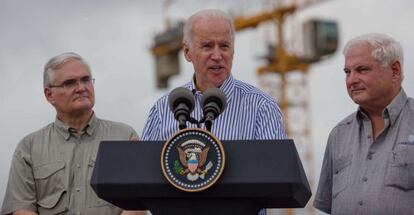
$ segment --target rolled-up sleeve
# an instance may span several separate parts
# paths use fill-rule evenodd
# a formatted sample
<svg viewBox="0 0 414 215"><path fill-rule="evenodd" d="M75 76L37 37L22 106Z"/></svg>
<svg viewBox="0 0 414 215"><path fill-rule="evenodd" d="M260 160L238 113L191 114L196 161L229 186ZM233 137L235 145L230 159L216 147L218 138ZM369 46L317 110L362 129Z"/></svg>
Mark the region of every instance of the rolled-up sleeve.
<svg viewBox="0 0 414 215"><path fill-rule="evenodd" d="M283 115L280 110L276 103L272 102L266 102L257 110L259 111L257 115L256 126L255 131L256 131L255 135L255 139L283 139L287 138L283 122Z"/></svg>
<svg viewBox="0 0 414 215"><path fill-rule="evenodd" d="M151 109L146 123L144 127L143 132L141 138L143 140L158 140L160 135L159 133L160 121L158 110L157 109L155 104Z"/></svg>
<svg viewBox="0 0 414 215"><path fill-rule="evenodd" d="M35 183L33 175L32 164L30 154L30 142L25 137L18 145L13 155L9 176L6 192L3 203L2 207L1 214L8 214L12 213L17 210L27 210L37 212L36 201L37 203L36 194L36 190Z"/></svg>
<svg viewBox="0 0 414 215"><path fill-rule="evenodd" d="M332 180L333 174L332 156L332 152L331 148L333 139L334 139L332 134L331 134L328 140L323 160L320 177L318 186L316 194L314 200L314 204L313 202L314 207L322 211L330 214L331 213L332 205L332 192L333 182Z"/></svg>

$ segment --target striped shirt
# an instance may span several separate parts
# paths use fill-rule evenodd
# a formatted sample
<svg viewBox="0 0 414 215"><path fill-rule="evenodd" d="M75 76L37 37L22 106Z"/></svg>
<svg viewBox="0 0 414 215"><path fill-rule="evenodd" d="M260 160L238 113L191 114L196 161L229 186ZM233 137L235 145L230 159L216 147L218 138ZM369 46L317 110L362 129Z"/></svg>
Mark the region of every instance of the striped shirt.
<svg viewBox="0 0 414 215"><path fill-rule="evenodd" d="M286 135L283 123L283 116L279 108L274 99L257 88L235 79L230 75L225 81L220 88L227 97L227 107L213 122L211 133L221 140L243 140L266 139L285 139ZM160 98L151 109L142 136L141 140L166 140L174 134L179 131L178 123L168 105L168 94ZM190 116L199 121L203 116L203 111L200 104L202 95L200 91L195 90L195 83L192 81L182 86L194 92L195 98L195 107ZM198 126L187 122L187 128L194 128ZM202 128L206 128L203 123Z"/></svg>
<svg viewBox="0 0 414 215"><path fill-rule="evenodd" d="M267 139L285 139L286 135L283 123L283 116L279 108L274 99L257 88L235 79L230 75L225 81L220 88L227 97L227 107L214 121L211 129L211 133L221 140L244 140ZM151 109L142 136L141 140L166 140L174 134L179 131L178 123L168 105L168 94L160 98ZM182 86L194 92L195 99L195 107L190 116L199 121L203 116L203 111L200 104L202 93L196 90L195 83L192 81ZM187 128L194 128L198 126L187 122ZM258 215L266 215L266 210L261 210ZM201 125L203 129L206 126Z"/></svg>

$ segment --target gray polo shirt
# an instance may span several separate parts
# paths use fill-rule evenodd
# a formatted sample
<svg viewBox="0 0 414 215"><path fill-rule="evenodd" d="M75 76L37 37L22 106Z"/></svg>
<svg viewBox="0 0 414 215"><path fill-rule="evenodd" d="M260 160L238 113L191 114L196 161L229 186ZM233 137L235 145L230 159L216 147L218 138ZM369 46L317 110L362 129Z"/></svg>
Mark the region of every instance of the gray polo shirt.
<svg viewBox="0 0 414 215"><path fill-rule="evenodd" d="M414 100L407 97L402 88L400 92L386 108L382 114L385 121L385 128L377 138L373 140L371 120L360 110L347 117L336 126L330 134L325 152L318 189L315 197L314 206L327 213L360 215L372 214L379 215L397 215L414 214Z"/></svg>
<svg viewBox="0 0 414 215"><path fill-rule="evenodd" d="M25 137L18 145L13 156L7 189L2 208L1 214L7 214L19 209L23 209L45 214L85 214L92 215L119 214L122 210L97 197L90 185L90 180L100 140L128 140L137 134L133 128L125 124L99 119L94 114L79 138L74 134L74 130L58 120L35 132Z"/></svg>

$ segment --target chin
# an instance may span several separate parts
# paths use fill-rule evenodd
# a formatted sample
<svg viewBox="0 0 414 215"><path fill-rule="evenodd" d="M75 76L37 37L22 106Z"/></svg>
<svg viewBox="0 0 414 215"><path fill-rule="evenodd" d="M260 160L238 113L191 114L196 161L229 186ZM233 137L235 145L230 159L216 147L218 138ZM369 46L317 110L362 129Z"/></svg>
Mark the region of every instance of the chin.
<svg viewBox="0 0 414 215"><path fill-rule="evenodd" d="M352 99L354 102L355 103L359 105L363 104L366 100L361 98L354 98L356 97L352 98Z"/></svg>
<svg viewBox="0 0 414 215"><path fill-rule="evenodd" d="M82 102L81 104L77 104L75 105L75 109L82 111L88 110L92 109L93 105L93 103L91 102Z"/></svg>

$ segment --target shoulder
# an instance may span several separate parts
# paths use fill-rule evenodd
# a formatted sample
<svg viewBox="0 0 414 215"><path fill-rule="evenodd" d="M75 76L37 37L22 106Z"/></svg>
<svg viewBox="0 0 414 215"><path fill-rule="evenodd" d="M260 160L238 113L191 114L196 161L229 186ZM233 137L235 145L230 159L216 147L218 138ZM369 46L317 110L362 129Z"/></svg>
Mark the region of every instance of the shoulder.
<svg viewBox="0 0 414 215"><path fill-rule="evenodd" d="M162 111L169 110L168 99L168 98L170 94L173 89L171 89L166 92L160 97L156 100L151 109L152 112ZM179 86L186 88L190 90L192 83L193 82L188 82L183 85Z"/></svg>
<svg viewBox="0 0 414 215"><path fill-rule="evenodd" d="M358 123L356 119L357 117L357 111L355 111L343 119L338 123L334 126L330 133L330 138L336 138L341 135L345 135L345 133L350 132L352 131L351 127L356 123Z"/></svg>
<svg viewBox="0 0 414 215"><path fill-rule="evenodd" d="M170 93L171 92L169 92L164 94L159 98L158 98L154 104L154 107L158 107L160 106L162 107L168 103L168 97Z"/></svg>
<svg viewBox="0 0 414 215"><path fill-rule="evenodd" d="M128 124L116 121L113 121L105 119L98 118L98 120L101 126L108 128L122 130L131 131L135 130L131 127L133 126L128 125Z"/></svg>
<svg viewBox="0 0 414 215"><path fill-rule="evenodd" d="M272 103L276 103L274 99L269 95L263 91L254 86L251 85L247 83L243 82L239 80L235 80L235 91L237 91L239 95L240 95L246 99L256 100L256 101L260 102L264 102L268 103L268 102Z"/></svg>
<svg viewBox="0 0 414 215"><path fill-rule="evenodd" d="M28 134L23 138L21 142L23 142L26 144L27 144L34 141L33 140L46 137L49 136L50 133L53 127L54 123L53 122L39 129Z"/></svg>
<svg viewBox="0 0 414 215"><path fill-rule="evenodd" d="M173 89L170 89L159 98L156 101L154 105L156 107L161 105L161 107L166 106L164 105L168 103L168 98L170 94ZM186 84L179 86L182 87L186 88L190 90L192 83L193 82L189 82L185 83Z"/></svg>
<svg viewBox="0 0 414 215"><path fill-rule="evenodd" d="M125 123L120 122L97 118L98 122L96 134L101 134L100 138L107 140L112 139L122 140L126 139L130 139L134 137L138 137L137 133L133 127ZM95 136L98 137L100 136Z"/></svg>
<svg viewBox="0 0 414 215"><path fill-rule="evenodd" d="M357 112L356 110L355 112L354 112L350 114L339 122L340 123L337 123L333 129L334 130L341 129L350 125L356 122Z"/></svg>
<svg viewBox="0 0 414 215"><path fill-rule="evenodd" d="M408 106L411 111L409 112L414 113L414 99L410 97L408 97Z"/></svg>
<svg viewBox="0 0 414 215"><path fill-rule="evenodd" d="M15 154L21 156L28 154L32 151L34 145L38 146L40 148L46 147L49 142L49 141L44 140L49 137L54 123L49 123L49 124L37 130L30 133L23 137L17 145L16 149L15 150Z"/></svg>

